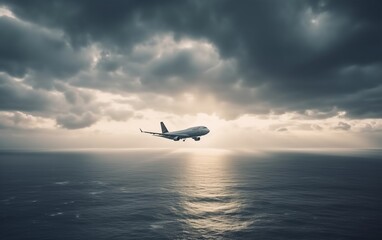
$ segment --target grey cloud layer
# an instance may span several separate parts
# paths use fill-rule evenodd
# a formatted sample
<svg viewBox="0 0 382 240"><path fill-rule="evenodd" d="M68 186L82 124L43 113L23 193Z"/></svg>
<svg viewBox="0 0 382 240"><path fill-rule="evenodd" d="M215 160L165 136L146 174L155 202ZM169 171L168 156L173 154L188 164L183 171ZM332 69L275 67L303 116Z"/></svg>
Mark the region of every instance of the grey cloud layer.
<svg viewBox="0 0 382 240"><path fill-rule="evenodd" d="M0 70L5 71L15 76L22 77L31 69L41 74L45 73L57 77L64 77L77 72L82 68L86 66L86 61L85 57L78 54L65 42L59 34L55 34L45 30L35 25L15 20L8 17L0 17L0 31L3 33L0 39Z"/></svg>
<svg viewBox="0 0 382 240"><path fill-rule="evenodd" d="M34 89L20 82L12 80L9 76L0 73L0 111L13 111L15 116L23 116L16 111L30 112L35 116L47 118L56 118L59 126L70 129L83 128L91 125L97 121L99 117L96 113L99 112L99 106L94 103L90 102L90 96L75 90L56 86L62 92L57 92L53 93L49 91L41 89ZM0 119L0 126L5 120L4 119Z"/></svg>
<svg viewBox="0 0 382 240"><path fill-rule="evenodd" d="M14 110L34 112L37 111L46 111L51 107L51 103L55 100L51 98L47 92L34 90L29 88L22 84L18 82L13 81L9 76L0 73L0 110Z"/></svg>
<svg viewBox="0 0 382 240"><path fill-rule="evenodd" d="M318 109L327 112L335 108L346 111L355 118L382 117L382 43L381 18L382 2L373 0L367 1L280 1L103 1L12 1L1 1L20 18L40 28L27 28L24 24L1 18L0 28L9 35L0 42L0 69L14 76L26 75L29 68L37 73L45 72L49 75L77 86L88 87L111 91L157 93L168 94L175 91L186 92L191 88L197 88L199 94L211 94L231 108L224 110L235 115L247 112L260 113L268 110L277 112L292 111L304 112L308 109ZM215 46L218 57L226 61L223 69L209 70L207 66L219 68L219 61L212 57L209 61L199 63L208 56L201 54L199 58L197 49L169 52L157 61L151 50L136 52L135 47L155 37L169 33L173 34L175 42L185 38L210 42ZM106 51L94 70L90 70L88 59L77 52L95 44ZM74 123L73 127L81 127L83 123L94 123L94 117L79 115L59 118L59 123L63 125L69 121ZM64 38L46 33L42 27L62 32ZM74 101L72 96L66 95L68 101ZM34 76L33 81L43 81ZM22 39L19 43L13 39Z"/></svg>

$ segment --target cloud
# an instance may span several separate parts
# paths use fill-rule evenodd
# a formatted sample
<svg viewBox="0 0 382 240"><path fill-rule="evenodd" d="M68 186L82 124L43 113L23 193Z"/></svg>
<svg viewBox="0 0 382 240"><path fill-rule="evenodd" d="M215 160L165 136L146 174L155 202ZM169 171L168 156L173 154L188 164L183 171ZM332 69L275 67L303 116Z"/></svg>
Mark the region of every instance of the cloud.
<svg viewBox="0 0 382 240"><path fill-rule="evenodd" d="M35 90L31 88L19 81L16 81L12 78L6 74L0 73L0 110L8 110L29 111L33 112L38 111L44 111L49 109L56 102L56 98L48 92L41 90Z"/></svg>
<svg viewBox="0 0 382 240"><path fill-rule="evenodd" d="M16 130L23 129L21 130L44 129L52 129L53 127L53 123L48 118L38 117L20 112L16 111L17 112L1 111L0 112L0 129L11 129Z"/></svg>
<svg viewBox="0 0 382 240"><path fill-rule="evenodd" d="M351 125L347 123L343 122L339 122L337 126L334 127L334 129L339 130L343 130L347 131L351 129Z"/></svg>
<svg viewBox="0 0 382 240"><path fill-rule="evenodd" d="M55 87L55 91L43 89L35 89L22 80L17 80L6 74L0 72L0 111L5 113L3 120L8 123L1 126L16 127L23 123L27 123L22 119L38 119L42 118L48 121L52 121L57 118L58 125L72 129L86 127L96 122L98 118L96 115L110 107L106 104L95 100L93 95L89 92L63 84L59 82L52 83ZM15 124L8 124L11 118L9 114L11 114Z"/></svg>
<svg viewBox="0 0 382 240"><path fill-rule="evenodd" d="M276 129L276 132L286 132L289 130L286 128L280 128Z"/></svg>
<svg viewBox="0 0 382 240"><path fill-rule="evenodd" d="M134 113L132 111L120 109L108 109L107 111L106 109L105 115L107 115L108 116L110 120L119 121L125 121L134 116Z"/></svg>
<svg viewBox="0 0 382 240"><path fill-rule="evenodd" d="M88 127L95 123L98 119L93 113L89 112L84 112L86 113L76 115L72 113L60 115L57 118L57 124L62 127L68 129L78 129Z"/></svg>
<svg viewBox="0 0 382 240"><path fill-rule="evenodd" d="M102 56L97 66L97 73L90 71L71 83L103 90L127 89L133 91L168 93L164 90L184 92L196 85L201 94L211 93L216 98L235 105L235 113L227 109L227 114L260 113L267 109L281 112L315 109L326 111L335 107L355 117L382 117L380 109L381 99L373 96L374 92L380 95L381 59L381 32L379 28L380 17L375 11L381 3L374 1L362 3L355 1L296 1L290 2L258 1L244 2L224 1L164 1L158 2L134 1L105 3L101 1L58 1L49 3L14 1L3 1L16 16L41 28L59 29L68 41L67 45L58 38L38 31L34 39L36 52L44 42L47 48L52 45L57 46L51 51L59 56L50 61L50 55L42 57L41 61L52 65L46 70L36 63L25 61L17 67L10 67L11 60L4 65L12 73L22 73L27 67L42 71L55 72L57 76L75 73L87 67L82 58L75 53L74 49L85 48L95 44L110 54ZM175 43L179 45L185 39L193 39L194 43L206 42L214 47L218 62L235 60L235 75L228 79L208 80L205 71L212 62L203 60L209 50L203 49L200 53L196 47L166 52L159 59L155 47L155 38L164 34L173 34ZM136 47L146 41L154 44L137 54ZM30 31L24 30L17 36L34 36ZM369 101L356 101L351 95L361 96ZM228 65L220 72L225 72L233 67ZM10 29L23 29L20 25ZM65 61L69 56L75 60ZM24 45L33 47L33 42Z"/></svg>
<svg viewBox="0 0 382 240"><path fill-rule="evenodd" d="M181 115L195 115L199 113L215 114L228 120L238 119L247 115L280 116L294 116L282 124L276 123L267 130L310 131L325 131L330 128L356 131L376 129L368 119L382 117L382 86L380 81L382 74L380 15L377 10L382 4L378 1L272 1L113 1L106 3L102 1L32 1L0 0L1 11L0 30L5 33L0 42L0 107L3 111L23 112L38 117L45 117L55 121L60 128L76 129L89 127L100 121L127 121L150 111ZM363 119L368 122L362 127L349 120Z"/></svg>
<svg viewBox="0 0 382 240"><path fill-rule="evenodd" d="M54 84L54 88L63 94L67 102L72 105L87 105L91 104L92 103L90 102L95 100L93 95L90 93L85 91L60 82L55 82Z"/></svg>
<svg viewBox="0 0 382 240"><path fill-rule="evenodd" d="M60 31L46 29L40 26L13 18L4 16L0 18L0 31L4 33L0 41L0 71L4 71L13 76L19 77L23 77L30 71L37 73L40 78L45 75L56 78L62 78L70 76L87 66L87 56L81 53L81 51L75 51L64 39Z"/></svg>

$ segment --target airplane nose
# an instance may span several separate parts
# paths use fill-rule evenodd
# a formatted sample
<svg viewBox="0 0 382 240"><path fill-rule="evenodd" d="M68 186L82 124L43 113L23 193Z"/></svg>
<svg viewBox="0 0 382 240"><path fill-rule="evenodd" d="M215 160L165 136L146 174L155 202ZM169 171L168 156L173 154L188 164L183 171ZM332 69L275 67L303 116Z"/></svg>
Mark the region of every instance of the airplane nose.
<svg viewBox="0 0 382 240"><path fill-rule="evenodd" d="M210 131L207 127L207 130L206 128L208 134Z"/></svg>

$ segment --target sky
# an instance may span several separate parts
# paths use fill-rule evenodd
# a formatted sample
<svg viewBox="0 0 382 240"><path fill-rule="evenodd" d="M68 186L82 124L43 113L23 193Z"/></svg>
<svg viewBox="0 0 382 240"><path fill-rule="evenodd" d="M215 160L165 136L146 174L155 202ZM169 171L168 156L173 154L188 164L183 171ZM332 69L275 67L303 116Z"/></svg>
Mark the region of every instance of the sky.
<svg viewBox="0 0 382 240"><path fill-rule="evenodd" d="M360 1L356 0L315 1L283 0L252 1L214 0L107 1L91 0L66 0L39 1L0 0L0 149L106 148L248 148L382 148L382 2L377 0ZM150 131L160 131L159 121L164 121L170 131L200 125L206 126L212 131L200 141L175 142L139 133L139 128Z"/></svg>

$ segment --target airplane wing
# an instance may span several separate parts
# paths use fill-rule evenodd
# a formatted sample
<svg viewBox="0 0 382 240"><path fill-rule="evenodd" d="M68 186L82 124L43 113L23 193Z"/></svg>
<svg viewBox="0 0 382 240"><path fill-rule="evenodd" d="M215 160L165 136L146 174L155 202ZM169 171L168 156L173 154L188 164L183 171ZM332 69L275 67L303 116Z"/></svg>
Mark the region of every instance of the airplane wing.
<svg viewBox="0 0 382 240"><path fill-rule="evenodd" d="M158 133L154 132L144 131L141 129L139 130L143 133L146 133L156 135L163 135L163 133Z"/></svg>
<svg viewBox="0 0 382 240"><path fill-rule="evenodd" d="M180 139L189 137L188 135L184 134L178 134L164 133L160 133L154 132L144 131L141 129L139 130L143 133L153 134L152 135L154 136L166 138L174 140L176 139L178 140Z"/></svg>

